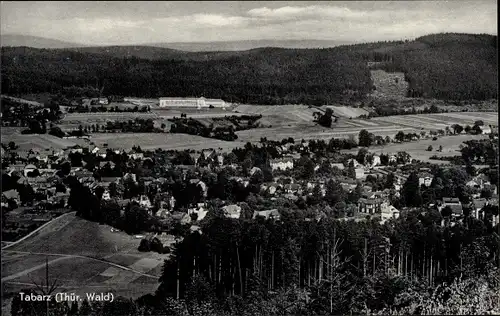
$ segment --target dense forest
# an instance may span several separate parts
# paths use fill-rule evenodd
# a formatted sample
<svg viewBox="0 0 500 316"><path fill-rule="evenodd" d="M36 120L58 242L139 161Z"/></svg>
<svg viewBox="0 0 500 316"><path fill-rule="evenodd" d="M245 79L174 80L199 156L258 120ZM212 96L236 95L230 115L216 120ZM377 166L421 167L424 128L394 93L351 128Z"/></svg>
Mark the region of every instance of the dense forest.
<svg viewBox="0 0 500 316"><path fill-rule="evenodd" d="M319 105L362 100L373 90L373 84L367 62L378 62L375 66L390 71L403 71L410 85L408 94L412 97L431 97L441 99L472 99L483 100L497 97L497 82L496 35L439 34L419 38L412 42L386 42L345 46L323 49L300 49L262 48L239 52L186 53L169 50L165 52L154 48L148 53L144 48L133 50L102 48L87 49L78 51L41 49L22 47L2 47L2 93L13 95L44 92L57 93L70 86L93 86L104 87L103 93L141 97L178 96L203 96L211 98L221 98L229 102L260 104L302 104Z"/></svg>

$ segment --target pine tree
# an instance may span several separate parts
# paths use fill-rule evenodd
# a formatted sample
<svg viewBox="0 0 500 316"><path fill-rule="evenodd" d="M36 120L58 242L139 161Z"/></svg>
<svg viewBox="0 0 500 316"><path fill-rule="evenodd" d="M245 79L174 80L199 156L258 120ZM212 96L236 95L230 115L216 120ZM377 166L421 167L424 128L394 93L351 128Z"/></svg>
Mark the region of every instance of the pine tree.
<svg viewBox="0 0 500 316"><path fill-rule="evenodd" d="M88 316L92 315L92 308L87 299L84 299L82 303L80 308L79 309L78 315L81 316Z"/></svg>
<svg viewBox="0 0 500 316"><path fill-rule="evenodd" d="M356 179L356 173L354 165L354 161L350 161L347 170L347 175L349 178Z"/></svg>
<svg viewBox="0 0 500 316"><path fill-rule="evenodd" d="M402 190L402 196L406 205L409 206L422 206L422 198L419 183L419 179L417 173L413 171L410 175L404 184Z"/></svg>

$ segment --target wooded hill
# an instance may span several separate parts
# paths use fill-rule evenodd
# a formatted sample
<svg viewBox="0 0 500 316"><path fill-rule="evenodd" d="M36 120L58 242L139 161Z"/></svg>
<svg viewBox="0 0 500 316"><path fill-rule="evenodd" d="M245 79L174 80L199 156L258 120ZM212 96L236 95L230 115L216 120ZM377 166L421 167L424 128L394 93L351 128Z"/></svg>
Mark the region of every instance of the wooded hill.
<svg viewBox="0 0 500 316"><path fill-rule="evenodd" d="M185 52L163 48L139 46L75 48L71 49L39 49L23 47L2 47L2 92L10 95L46 92L57 93L70 86L104 86L104 94L143 97L176 96L203 96L211 98L221 98L229 102L261 104L300 104L319 105L362 100L373 88L368 65L369 61L377 62L375 67L391 71L402 71L409 82L409 96L463 100L474 99L483 100L497 97L497 84L496 35L438 34L422 37L410 42L384 42L344 46L322 49L302 49L262 48L236 52Z"/></svg>

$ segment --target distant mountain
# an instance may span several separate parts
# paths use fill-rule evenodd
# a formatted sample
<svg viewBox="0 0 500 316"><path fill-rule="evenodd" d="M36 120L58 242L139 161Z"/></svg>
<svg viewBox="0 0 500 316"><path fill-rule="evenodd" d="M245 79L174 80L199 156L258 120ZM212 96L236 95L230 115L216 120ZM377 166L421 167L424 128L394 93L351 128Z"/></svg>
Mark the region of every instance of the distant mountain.
<svg viewBox="0 0 500 316"><path fill-rule="evenodd" d="M133 47L140 56L144 51L144 47L151 47L190 52L210 52L233 51L241 51L264 47L297 48L303 49L312 48L326 48L355 43L347 41L313 40L259 40L239 41L195 42L154 43L138 44L129 44L108 46L102 45L95 45L90 47L86 45L61 41L47 38L33 36L17 35L2 35L0 41L1 47L18 47L23 46L37 48L53 49L76 48L85 47L86 51L91 52L93 48L100 48L105 47L114 52L126 55L129 47ZM164 54L166 51L157 50L156 52L149 52L146 54L153 54L147 59L156 59L159 53ZM127 47L127 49L119 49L119 47Z"/></svg>
<svg viewBox="0 0 500 316"><path fill-rule="evenodd" d="M267 104L299 104L318 105L365 100L375 87L371 78L370 70L375 69L403 73L408 85L407 96L418 98L435 98L443 100L488 100L498 98L497 36L482 34L434 34L409 41L382 42L339 46L325 49L299 49L268 47L239 51L205 52L189 52L157 47L137 46L84 47L67 49L39 49L27 47L2 47L1 62L2 72L1 91L9 95L63 91L68 87L105 86L105 93L109 95L124 95L136 97L179 96L202 96L227 100L242 103Z"/></svg>
<svg viewBox="0 0 500 316"><path fill-rule="evenodd" d="M247 41L235 41L213 42L196 42L184 43L180 42L170 43L161 43L145 44L148 46L160 47L192 52L202 52L225 51L241 51L264 47L295 48L303 49L314 48L329 48L342 45L353 44L355 41L341 41L319 40L249 40Z"/></svg>
<svg viewBox="0 0 500 316"><path fill-rule="evenodd" d="M37 48L43 48L50 49L79 47L84 46L80 44L61 41L47 38L33 36L19 35L6 35L0 35L0 43L1 47L18 47L23 46Z"/></svg>

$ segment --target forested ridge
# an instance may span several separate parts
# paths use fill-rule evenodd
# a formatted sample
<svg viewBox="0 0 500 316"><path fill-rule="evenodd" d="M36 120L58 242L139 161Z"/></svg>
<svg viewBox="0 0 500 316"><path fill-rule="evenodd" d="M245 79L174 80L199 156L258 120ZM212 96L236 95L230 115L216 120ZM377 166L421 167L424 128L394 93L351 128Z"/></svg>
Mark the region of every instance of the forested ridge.
<svg viewBox="0 0 500 316"><path fill-rule="evenodd" d="M69 86L104 86L103 94L143 97L178 96L204 96L208 98L221 98L229 102L260 104L302 104L319 105L363 100L373 89L368 61L377 62L376 67L391 71L402 71L409 82L409 97L468 100L472 99L483 100L497 97L497 82L496 35L439 34L419 38L410 42L386 42L350 45L323 49L300 49L262 48L238 52L210 52L192 53L152 47L105 47L69 49L39 49L23 47L2 47L2 93L14 95L47 92L56 93Z"/></svg>

